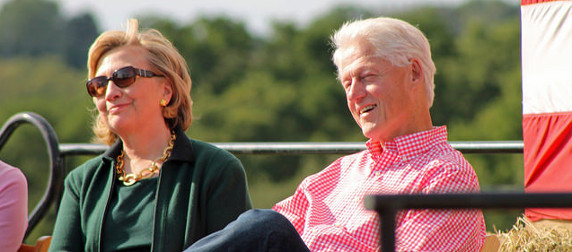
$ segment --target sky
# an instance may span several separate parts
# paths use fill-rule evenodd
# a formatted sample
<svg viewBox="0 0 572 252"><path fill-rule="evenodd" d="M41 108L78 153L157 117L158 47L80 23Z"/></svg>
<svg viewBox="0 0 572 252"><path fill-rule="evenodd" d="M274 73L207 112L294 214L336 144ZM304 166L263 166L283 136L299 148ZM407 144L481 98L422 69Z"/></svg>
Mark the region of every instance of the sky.
<svg viewBox="0 0 572 252"><path fill-rule="evenodd" d="M333 8L342 4L373 9L377 11L406 9L419 4L427 4L454 5L464 3L468 0L51 0L59 3L62 13L71 16L86 12L90 12L94 14L100 28L104 30L121 29L128 18L151 14L168 18L175 21L189 23L202 16L225 15L245 23L249 30L255 33L263 34L270 30L270 25L272 20L293 22L299 25L304 25L321 15L328 12ZM0 0L1 3L12 0Z"/></svg>

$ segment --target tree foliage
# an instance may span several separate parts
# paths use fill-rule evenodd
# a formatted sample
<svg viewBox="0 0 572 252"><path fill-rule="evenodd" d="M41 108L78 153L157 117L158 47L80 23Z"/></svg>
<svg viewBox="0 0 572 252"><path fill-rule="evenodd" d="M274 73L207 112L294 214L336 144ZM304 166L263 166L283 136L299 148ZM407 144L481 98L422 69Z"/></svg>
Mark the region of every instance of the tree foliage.
<svg viewBox="0 0 572 252"><path fill-rule="evenodd" d="M63 55L70 66L81 67L85 64L87 49L97 34L95 22L90 14L84 14L76 17L72 17L69 21L60 14L59 5L55 2L44 0L14 0L5 3L1 8L0 13L0 56L4 58L23 56L39 57L52 54Z"/></svg>

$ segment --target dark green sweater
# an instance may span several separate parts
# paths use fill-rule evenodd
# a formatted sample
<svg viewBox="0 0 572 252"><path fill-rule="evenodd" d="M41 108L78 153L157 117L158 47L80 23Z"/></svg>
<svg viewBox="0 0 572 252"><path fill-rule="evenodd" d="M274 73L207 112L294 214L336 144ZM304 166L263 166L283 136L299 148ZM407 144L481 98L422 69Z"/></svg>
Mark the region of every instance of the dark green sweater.
<svg viewBox="0 0 572 252"><path fill-rule="evenodd" d="M179 128L171 157L163 164L158 178L153 223L148 224L153 234L151 251L181 251L199 239L224 227L245 211L252 208L243 167L239 160L231 154L210 144L188 138ZM105 153L87 162L70 172L65 181L65 189L54 229L50 251L101 251L101 246L106 242L102 240L102 228L112 195L112 189L118 182L114 168L115 160L122 148L122 143L118 142ZM106 230L117 230L120 234L121 227L107 227Z"/></svg>

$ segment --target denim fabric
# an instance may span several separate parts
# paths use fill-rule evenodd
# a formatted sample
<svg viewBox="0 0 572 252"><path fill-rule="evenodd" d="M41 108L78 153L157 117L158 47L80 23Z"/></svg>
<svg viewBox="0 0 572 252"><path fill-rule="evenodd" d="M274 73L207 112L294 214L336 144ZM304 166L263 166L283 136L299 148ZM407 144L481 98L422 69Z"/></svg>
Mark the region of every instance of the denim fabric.
<svg viewBox="0 0 572 252"><path fill-rule="evenodd" d="M269 209L252 209L242 214L234 221L229 224L223 229L217 232L211 234L199 240L184 251L187 252L195 252L199 251L203 252L228 251L266 251L277 252L282 251L295 252L299 251L310 252L297 232L290 222L281 214Z"/></svg>

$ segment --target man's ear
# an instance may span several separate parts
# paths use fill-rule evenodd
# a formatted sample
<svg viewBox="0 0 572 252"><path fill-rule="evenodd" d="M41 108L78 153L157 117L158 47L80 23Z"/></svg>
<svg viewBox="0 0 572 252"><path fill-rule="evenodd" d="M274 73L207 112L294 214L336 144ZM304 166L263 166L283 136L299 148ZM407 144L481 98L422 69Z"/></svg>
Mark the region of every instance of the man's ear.
<svg viewBox="0 0 572 252"><path fill-rule="evenodd" d="M413 58L412 60L411 58L411 81L414 82L419 82L423 83L424 79L423 69L421 64L419 60L417 58Z"/></svg>

